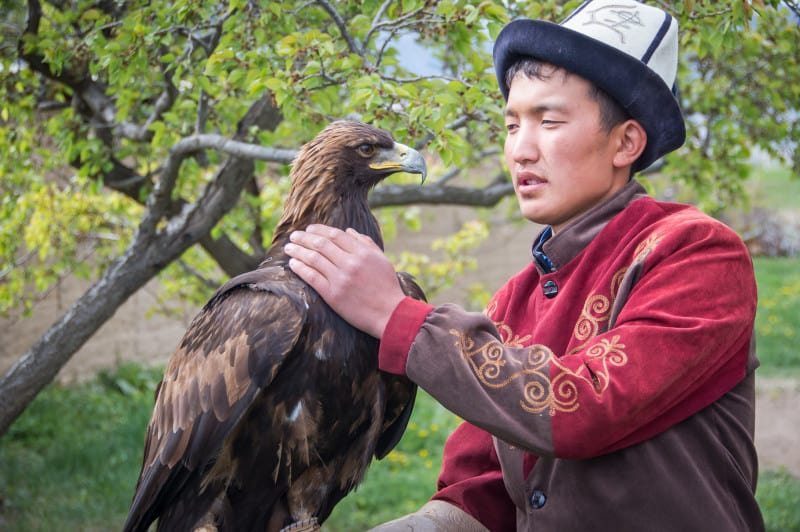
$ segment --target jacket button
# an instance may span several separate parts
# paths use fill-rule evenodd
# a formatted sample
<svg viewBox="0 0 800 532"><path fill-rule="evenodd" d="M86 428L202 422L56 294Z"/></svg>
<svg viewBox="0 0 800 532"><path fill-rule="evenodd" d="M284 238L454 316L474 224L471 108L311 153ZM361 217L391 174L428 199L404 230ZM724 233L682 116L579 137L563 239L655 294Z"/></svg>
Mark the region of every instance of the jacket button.
<svg viewBox="0 0 800 532"><path fill-rule="evenodd" d="M555 281L551 280L547 280L543 285L543 292L546 297L552 299L557 295L558 291L558 286Z"/></svg>
<svg viewBox="0 0 800 532"><path fill-rule="evenodd" d="M538 509L542 508L545 504L547 499L543 491L539 490L534 490L530 497L530 504L533 509Z"/></svg>

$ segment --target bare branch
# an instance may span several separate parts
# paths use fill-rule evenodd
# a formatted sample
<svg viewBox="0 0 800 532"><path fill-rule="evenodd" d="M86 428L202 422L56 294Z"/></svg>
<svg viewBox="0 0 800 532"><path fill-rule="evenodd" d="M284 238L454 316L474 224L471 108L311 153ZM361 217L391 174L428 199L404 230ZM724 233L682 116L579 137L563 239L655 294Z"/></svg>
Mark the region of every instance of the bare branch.
<svg viewBox="0 0 800 532"><path fill-rule="evenodd" d="M28 262L36 257L38 252L38 247L31 250L18 259L15 259L12 264L1 270L0 271L0 282L3 282L5 277L6 277L15 269L25 265Z"/></svg>
<svg viewBox="0 0 800 532"><path fill-rule="evenodd" d="M411 78L397 78L390 76L381 76L382 79L393 82L399 84L413 83L417 83L423 81L437 79L450 82L455 81L464 84L464 80L462 79L444 75L426 75L424 76L419 76Z"/></svg>
<svg viewBox="0 0 800 532"><path fill-rule="evenodd" d="M514 193L513 184L502 174L495 179L493 183L483 188L476 188L456 187L440 185L427 186L409 185L383 185L373 191L369 199L370 206L374 208L415 204L440 204L485 207L495 206L501 199Z"/></svg>
<svg viewBox="0 0 800 532"><path fill-rule="evenodd" d="M200 134L186 137L177 142L170 151L170 156L165 168L171 165L169 161L173 156L186 155L201 149L215 149L229 155L251 159L286 164L291 163L297 154L297 150L291 149L274 148L233 140L225 136L214 134Z"/></svg>
<svg viewBox="0 0 800 532"><path fill-rule="evenodd" d="M376 65L380 65L385 51L389 44L401 30L407 27L412 27L418 24L427 25L434 25L437 21L433 18L428 19L421 19L417 21L411 21L399 24L392 25L389 31L389 34L380 47L376 59ZM371 35L367 35L367 39L371 39ZM365 39L365 43L370 42Z"/></svg>
<svg viewBox="0 0 800 532"><path fill-rule="evenodd" d="M152 139L154 133L150 129L153 123L161 118L163 114L172 107L178 95L178 91L173 82L170 73L171 67L162 64L161 69L163 76L164 89L157 99L150 114L142 125L135 129L127 128L133 130L128 132L134 135L127 137L132 140L139 141L148 141Z"/></svg>
<svg viewBox="0 0 800 532"><path fill-rule="evenodd" d="M208 100L208 96L204 89L200 88L199 92L197 114L195 122L195 134L204 134L206 131L206 127L209 111ZM208 166L209 161L204 150L195 154L195 158L200 166L204 168Z"/></svg>
<svg viewBox="0 0 800 532"><path fill-rule="evenodd" d="M262 160L271 162L290 163L296 155L296 151L287 149L267 148L261 146L233 140L220 135L210 134L201 134L183 138L172 147L161 172L160 178L147 202L147 210L137 232L137 238L142 238L153 234L158 221L165 215L171 203L171 195L178 177L181 164L188 157L200 150L207 149L214 149L232 156L249 160ZM202 197L194 206L185 205L178 217L182 224L203 201Z"/></svg>
<svg viewBox="0 0 800 532"><path fill-rule="evenodd" d="M467 125L470 121L475 120L486 121L486 116L482 113L475 113L468 115L463 115L444 127L446 129L456 130ZM428 132L424 138L414 144L414 148L418 150L424 148L435 136L434 132L428 128Z"/></svg>
<svg viewBox="0 0 800 532"><path fill-rule="evenodd" d="M435 184L438 185L443 185L459 176L462 172L463 169L459 167L453 167L439 177ZM486 158L499 153L501 151L497 146L480 151L475 157L475 159L482 160Z"/></svg>
<svg viewBox="0 0 800 532"><path fill-rule="evenodd" d="M371 26L374 28L379 22L384 15L389 6L392 4L393 0L386 0L380 7L376 13L373 19ZM367 38L365 40L365 45L369 43L369 40L371 32L367 34Z"/></svg>
<svg viewBox="0 0 800 532"><path fill-rule="evenodd" d="M252 178L254 166L252 159L233 155L227 159L195 205L186 207L169 221L167 228L153 238L142 238L143 230L151 230L145 224L156 224L158 220L149 209L152 205L168 203L163 194L169 187L169 178L162 177L163 184L158 198L154 199L155 190L148 200L148 213L124 253L105 270L98 281L19 359L0 381L0 437L42 388L53 379L59 370L69 359L114 313L127 298L195 243L209 237L209 232L236 203L247 180ZM181 159L199 146L216 147L236 151L241 143L227 139L222 143L213 135L201 135L198 142L177 143L169 157L175 159L168 164L178 167ZM241 131L247 131L250 126L274 119L274 110L260 100L254 104L239 124Z"/></svg>
<svg viewBox="0 0 800 532"><path fill-rule="evenodd" d="M190 276L195 278L208 289L214 291L222 284L217 280L213 280L205 276L200 272L194 268L183 259L178 259L176 262L181 269Z"/></svg>
<svg viewBox="0 0 800 532"><path fill-rule="evenodd" d="M364 52L347 29L346 21L342 18L331 3L326 0L315 0L315 3L328 13L338 28L342 36L348 44L348 48L354 53L360 56L364 57Z"/></svg>
<svg viewBox="0 0 800 532"><path fill-rule="evenodd" d="M448 182L457 177L461 172L461 168L457 167L453 167L448 171L443 174L436 182L436 185L443 185Z"/></svg>
<svg viewBox="0 0 800 532"><path fill-rule="evenodd" d="M378 18L383 16L388 3L386 2L373 20L372 26L365 37L364 41L365 45L370 42L374 34L382 30L389 30L390 34L394 35L402 28L421 23L422 21L413 19L419 14L424 11L424 7L418 8L394 20L389 21L377 22Z"/></svg>

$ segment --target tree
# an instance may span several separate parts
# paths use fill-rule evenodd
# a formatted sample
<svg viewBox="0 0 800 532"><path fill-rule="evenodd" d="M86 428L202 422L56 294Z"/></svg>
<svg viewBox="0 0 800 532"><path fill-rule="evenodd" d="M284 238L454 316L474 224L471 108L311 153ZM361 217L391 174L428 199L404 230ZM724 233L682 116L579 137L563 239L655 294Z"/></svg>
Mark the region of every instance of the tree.
<svg viewBox="0 0 800 532"><path fill-rule="evenodd" d="M491 69L491 41L506 21L521 16L559 20L579 2L547 1L516 6L477 0L366 0L360 3L324 0L261 2L242 0L163 3L97 0L6 0L0 70L0 169L3 198L0 207L0 313L29 311L31 302L65 274L99 279L0 381L0 436L71 356L132 293L157 274L186 297L203 300L222 278L253 268L260 260L280 212L289 164L297 148L332 119L353 116L391 131L398 140L424 148L438 158L428 186L390 185L375 190L370 200L375 208L420 203L452 203L489 207L513 191L498 159L502 130L502 104ZM703 3L687 0L659 3L682 21L684 66L679 74L690 137L685 147L666 159L661 170L694 186L710 209L740 195L750 149L755 145L775 157L786 157L786 139L797 139L800 75L796 52L796 4L749 0ZM498 168L487 178L484 168Z"/></svg>

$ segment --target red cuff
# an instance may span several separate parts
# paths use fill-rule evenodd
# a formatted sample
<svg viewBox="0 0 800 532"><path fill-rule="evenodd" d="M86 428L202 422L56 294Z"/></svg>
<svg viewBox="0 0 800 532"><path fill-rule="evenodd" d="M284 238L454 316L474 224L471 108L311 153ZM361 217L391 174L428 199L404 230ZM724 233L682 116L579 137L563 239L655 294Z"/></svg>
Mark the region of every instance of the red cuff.
<svg viewBox="0 0 800 532"><path fill-rule="evenodd" d="M379 353L379 368L386 372L399 375L405 375L406 363L411 347L421 327L428 315L434 307L425 302L406 297L398 305L393 312L387 324L381 339Z"/></svg>

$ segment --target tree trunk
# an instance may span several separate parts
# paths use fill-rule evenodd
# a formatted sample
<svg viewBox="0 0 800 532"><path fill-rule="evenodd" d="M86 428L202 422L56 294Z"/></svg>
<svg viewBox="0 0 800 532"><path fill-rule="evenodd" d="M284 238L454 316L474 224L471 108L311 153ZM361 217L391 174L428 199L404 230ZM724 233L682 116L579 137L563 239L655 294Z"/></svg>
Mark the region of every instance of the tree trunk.
<svg viewBox="0 0 800 532"><path fill-rule="evenodd" d="M251 159L230 157L195 205L187 206L183 213L170 219L163 229L148 237L144 221L123 255L112 264L95 284L22 356L0 381L0 436L4 435L11 425L41 390L54 379L58 372L71 357L116 311L128 298L171 262L206 235L221 218L234 206L245 183L253 175L254 165ZM148 202L149 208L143 219L152 219L157 202Z"/></svg>
<svg viewBox="0 0 800 532"><path fill-rule="evenodd" d="M116 311L130 296L157 274L160 268L137 261L135 254L126 254L105 271L100 280L81 296L77 302L17 361L0 382L0 437L9 427L43 388L54 379L60 369L71 357Z"/></svg>
<svg viewBox="0 0 800 532"><path fill-rule="evenodd" d="M247 258L229 248L234 244L226 239L211 240L210 232L226 213L234 207L245 185L254 175L254 159L289 162L294 156L294 151L266 148L241 142L250 135L250 127L273 130L282 119L270 94L266 93L253 103L237 125L237 131L232 140L213 135L196 135L182 140L175 144L163 166L158 184L150 191L145 212L138 228L125 252L111 264L101 277L12 367L0 381L0 438L4 435L10 426L44 387L53 380L63 366L127 299L191 246L199 242L206 247L228 254L227 270L250 269ZM204 149L215 149L230 155L194 204L182 204L179 212L174 212L172 195L183 160ZM167 224L159 225L160 220L166 220Z"/></svg>

